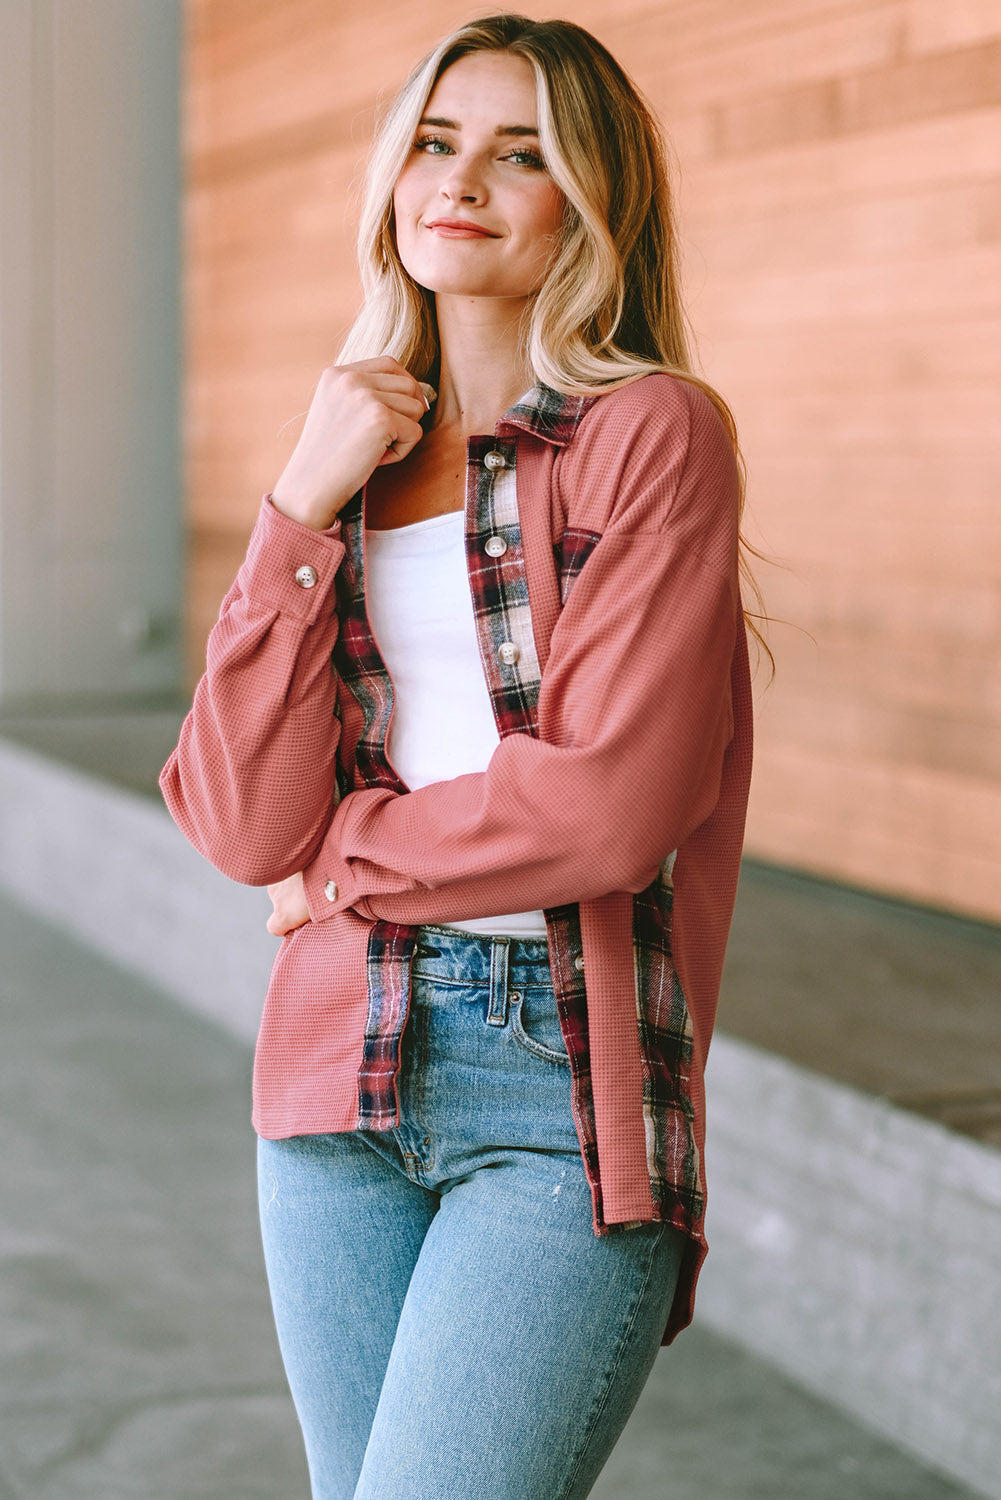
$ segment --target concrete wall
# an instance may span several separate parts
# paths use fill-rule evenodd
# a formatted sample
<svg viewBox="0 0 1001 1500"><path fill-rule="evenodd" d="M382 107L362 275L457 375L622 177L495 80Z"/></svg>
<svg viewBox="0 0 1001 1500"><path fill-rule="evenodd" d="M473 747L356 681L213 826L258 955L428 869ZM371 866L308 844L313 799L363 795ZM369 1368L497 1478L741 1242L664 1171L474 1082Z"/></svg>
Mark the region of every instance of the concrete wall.
<svg viewBox="0 0 1001 1500"><path fill-rule="evenodd" d="M996 497L1001 428L996 419L1001 382L1001 12L995 0L625 0L613 10L595 0L576 0L571 11L618 54L668 123L679 158L689 295L705 371L733 402L750 467L751 535L785 567L760 569L770 612L795 624L772 628L779 677L763 698L748 846L761 857L991 919L1001 918L1001 574ZM379 90L393 88L431 40L477 7L445 0L417 9L394 0L348 10L320 0L191 0L187 113L189 239L187 416L192 554L191 660L194 664L260 497L281 469L319 369L331 358L356 302L350 206ZM543 16L553 7L528 0L522 9Z"/></svg>
<svg viewBox="0 0 1001 1500"><path fill-rule="evenodd" d="M21 708L53 701L132 697L176 691L180 675L179 260L180 153L178 140L179 4L172 0L140 5L118 0L0 0L0 706Z"/></svg>
<svg viewBox="0 0 1001 1500"><path fill-rule="evenodd" d="M699 1311L710 1323L772 1360L802 1384L844 1408L987 1496L1001 1497L1001 1372L996 1355L1001 1328L996 1282L1001 1242L1001 1152L722 1034L714 1040L706 1078L711 1125L707 1156L709 1257L699 1291Z"/></svg>

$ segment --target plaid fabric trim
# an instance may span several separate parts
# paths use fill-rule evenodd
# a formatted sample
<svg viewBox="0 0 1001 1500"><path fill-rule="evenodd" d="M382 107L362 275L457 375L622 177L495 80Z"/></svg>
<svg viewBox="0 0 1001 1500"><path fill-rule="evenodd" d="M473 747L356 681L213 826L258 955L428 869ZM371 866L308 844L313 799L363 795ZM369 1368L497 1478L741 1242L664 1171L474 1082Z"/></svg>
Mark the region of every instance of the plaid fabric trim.
<svg viewBox="0 0 1001 1500"><path fill-rule="evenodd" d="M532 626L516 491L516 442L475 437L468 444L466 496L466 544L467 564L480 652L497 728L501 738L520 732L536 733L536 711L541 675ZM496 454L504 459L504 467L488 468L483 459ZM506 544L501 555L495 557L487 543L499 538Z"/></svg>
<svg viewBox="0 0 1001 1500"><path fill-rule="evenodd" d="M559 577L561 599L562 603L566 603L573 585L600 538L599 534L583 528L567 527L560 542L554 549Z"/></svg>
<svg viewBox="0 0 1001 1500"><path fill-rule="evenodd" d="M365 609L362 495L360 491L341 511L342 536L347 553L338 574L337 599L340 627L333 655L334 664L343 686L352 692L363 712L363 727L355 750L354 787L384 787L401 794L408 790L389 761L386 752L386 740L393 703L392 682L377 647Z"/></svg>
<svg viewBox="0 0 1001 1500"><path fill-rule="evenodd" d="M367 957L368 1010L362 1059L358 1075L358 1114L356 1128L382 1130L394 1128L399 1122L399 1101L397 1083L400 1058L400 1043L409 1008L411 960L416 939L416 927L380 922L375 923L369 938Z"/></svg>
<svg viewBox="0 0 1001 1500"><path fill-rule="evenodd" d="M701 1164L694 1141L691 1096L692 1036L687 1007L670 955L672 855L665 862L658 880L633 901L633 943L638 1029L644 1064L644 1107L648 1162L655 1216L691 1230L702 1217L704 1198ZM537 733L537 703L541 677L533 633L516 493L517 438L472 438L468 449L466 551L480 650L499 734ZM360 494L340 513L347 556L339 572L338 599L341 627L333 658L343 685L355 695L364 718L353 770L353 784L407 791L386 756L386 739L393 702L392 683L377 648L365 611L362 503ZM358 1087L358 1129L392 1129L400 1121L397 1087L401 1038L409 1007L410 971L416 927L376 922L368 944L368 1015ZM604 1225L592 1093L586 997L577 963L582 956L579 909L571 904L545 911L550 963L571 1070L572 1106L599 1233L630 1226ZM566 397L539 384L508 412L499 427L521 428L558 445L566 445L595 398ZM566 601L600 535L571 527L556 550L562 600ZM482 461L491 451L505 458L503 467L489 467ZM500 556L485 544L494 537L506 544Z"/></svg>
<svg viewBox="0 0 1001 1500"><path fill-rule="evenodd" d="M582 418L598 398L565 395L539 382L516 402L502 418L501 426L510 425L517 426L559 446L565 446L571 441Z"/></svg>
<svg viewBox="0 0 1001 1500"><path fill-rule="evenodd" d="M336 763L336 770L338 801L347 795L353 786L353 778L351 770L345 765L343 756L344 746L343 736L341 732L338 737L338 747ZM339 694L332 708L336 719L342 726L342 715Z"/></svg>
<svg viewBox="0 0 1001 1500"><path fill-rule="evenodd" d="M702 1218L705 1198L700 1159L693 1130L692 1081L693 1038L689 1010L670 954L673 893L669 878L673 855L663 865L660 877L633 899L633 948L639 1034L644 1067L644 1112L651 1191L658 1218L672 1218L676 1205L684 1214L679 1226L691 1231Z"/></svg>
<svg viewBox="0 0 1001 1500"><path fill-rule="evenodd" d="M571 1069L571 1103L587 1179L592 1195L596 1223L604 1229L602 1213L596 1130L591 1079L586 994L576 962L584 958L578 905L572 904L545 910L550 964L560 1021Z"/></svg>
<svg viewBox="0 0 1001 1500"><path fill-rule="evenodd" d="M537 706L542 677L533 636L516 492L516 444L512 441L475 439L469 445L467 476L467 559L481 654L499 734L538 733ZM583 956L578 907L571 905L545 911L547 938L559 1015L571 1069L571 1101L587 1177L595 1206L596 1222L602 1223L596 1133L592 1095L585 986L575 961ZM548 398L556 395L549 391L534 412L557 428L577 425L580 402L563 421ZM516 645L519 653L515 663L506 665L499 653L504 642ZM491 556L484 544L497 535L508 545L500 557ZM504 468L489 468L483 461L488 453L499 453L506 459Z"/></svg>
<svg viewBox="0 0 1001 1500"><path fill-rule="evenodd" d="M343 687L352 692L362 710L363 726L355 752L354 787L386 787L398 793L407 789L386 757L386 738L394 700L392 683L373 636L365 607L362 493L357 494L341 512L342 534L347 553L339 571L337 588L340 628L333 659ZM415 938L415 928L377 921L369 936L367 963L368 1008L362 1057L358 1075L358 1129L391 1129L399 1122L398 1075L401 1038L409 1007L410 962Z"/></svg>

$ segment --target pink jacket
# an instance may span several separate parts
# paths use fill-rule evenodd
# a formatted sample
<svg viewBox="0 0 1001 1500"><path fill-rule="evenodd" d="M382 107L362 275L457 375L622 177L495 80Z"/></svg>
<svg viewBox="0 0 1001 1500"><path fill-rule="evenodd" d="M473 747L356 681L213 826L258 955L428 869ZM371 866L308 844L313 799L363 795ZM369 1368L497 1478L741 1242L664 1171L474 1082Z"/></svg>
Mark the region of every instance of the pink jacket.
<svg viewBox="0 0 1001 1500"><path fill-rule="evenodd" d="M485 671L498 703L501 741L486 771L408 792L381 754L392 703L380 700L378 649L365 627L363 597L363 501L321 534L301 527L264 502L247 556L209 640L207 669L160 785L185 836L225 874L250 884L266 884L303 869L312 921L281 944L267 998L255 1064L255 1125L267 1137L394 1125L394 1074L373 1117L359 1107L374 933L412 934L414 924L545 907L554 978L577 942L586 978L587 1067L577 1070L581 1147L596 1146L595 1230L666 1218L690 1235L691 1252L665 1339L688 1321L703 1247L704 1068L736 888L750 771L751 698L737 571L737 476L729 439L709 399L685 382L657 374L598 398L577 401L539 387L502 418L494 435L469 440L467 547ZM655 1051L657 996L669 971L685 1012L678 1061ZM386 970L388 1009L403 1030L405 975ZM495 561L480 544L498 528L508 545ZM499 484L516 481L515 519L506 514ZM646 950L660 943L659 968L648 983Z"/></svg>

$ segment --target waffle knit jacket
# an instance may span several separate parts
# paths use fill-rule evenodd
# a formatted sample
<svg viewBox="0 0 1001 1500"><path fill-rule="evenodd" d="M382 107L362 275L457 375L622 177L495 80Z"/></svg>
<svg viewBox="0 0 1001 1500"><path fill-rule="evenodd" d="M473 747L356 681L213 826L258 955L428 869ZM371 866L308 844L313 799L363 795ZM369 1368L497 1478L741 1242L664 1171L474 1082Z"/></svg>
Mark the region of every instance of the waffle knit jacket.
<svg viewBox="0 0 1001 1500"><path fill-rule="evenodd" d="M729 439L712 403L695 386L656 374L599 397L570 398L538 385L467 449L466 554L481 654L501 741L485 771L409 791L385 754L393 691L364 609L364 493L358 494L327 532L309 531L264 502L245 559L209 639L206 671L160 784L173 817L190 841L231 879L263 886L303 869L311 921L281 942L266 1001L255 1061L254 1126L266 1137L393 1127L399 1121L396 1081L409 996L409 966L417 924L544 908L550 961L571 1068L572 1105L599 1234L658 1219L676 1225L690 1240L665 1343L690 1320L696 1279L704 1254L704 1067L735 896L750 774L752 703L737 571L737 473ZM568 975L584 969L586 1002Z"/></svg>

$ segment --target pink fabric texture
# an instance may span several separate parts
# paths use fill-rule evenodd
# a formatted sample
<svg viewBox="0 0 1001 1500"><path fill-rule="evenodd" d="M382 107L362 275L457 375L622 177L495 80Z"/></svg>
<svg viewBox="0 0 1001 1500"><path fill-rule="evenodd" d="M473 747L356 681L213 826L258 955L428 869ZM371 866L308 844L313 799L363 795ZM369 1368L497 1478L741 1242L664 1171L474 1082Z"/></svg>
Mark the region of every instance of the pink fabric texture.
<svg viewBox="0 0 1001 1500"><path fill-rule="evenodd" d="M339 628L334 585L345 554L339 522L322 534L297 525L265 501L242 567L210 638L206 671L160 786L184 835L224 873L248 884L266 884L304 869L311 922L282 942L272 977L255 1064L255 1126L267 1138L358 1128L358 1078L368 1013L369 937L375 923L416 924L579 903L602 1223L597 1228L661 1217L652 1200L632 928L634 903L673 854L671 952L691 1024L693 1137L701 1164L704 1139L703 1073L736 889L750 772L752 703L737 574L737 475L728 436L709 399L685 382L658 374L590 402L568 439L524 432L510 413L495 436L517 439L517 502L534 640L539 659L538 732L503 737L486 771L408 792L354 784L351 774L363 719L354 695L341 690L330 660ZM596 537L562 609L555 549L567 530ZM666 1340L688 1321L704 1244L701 1220L688 1228L693 1244Z"/></svg>

